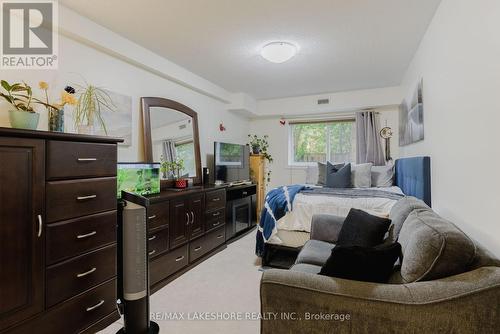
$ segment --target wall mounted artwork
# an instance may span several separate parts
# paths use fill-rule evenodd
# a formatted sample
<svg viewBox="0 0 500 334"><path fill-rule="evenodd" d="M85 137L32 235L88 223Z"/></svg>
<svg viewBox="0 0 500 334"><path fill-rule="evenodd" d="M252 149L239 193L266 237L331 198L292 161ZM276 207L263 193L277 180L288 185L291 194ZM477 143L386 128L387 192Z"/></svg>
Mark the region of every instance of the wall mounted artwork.
<svg viewBox="0 0 500 334"><path fill-rule="evenodd" d="M106 109L102 111L102 117L106 125L108 136L123 138L125 142L117 144L120 146L132 146L132 97L107 90L106 91L114 105L116 111L112 112ZM106 135L102 129L96 127L96 135Z"/></svg>
<svg viewBox="0 0 500 334"><path fill-rule="evenodd" d="M399 146L403 146L424 140L424 116L423 93L423 80L420 80L413 91L410 96L403 100L399 108Z"/></svg>

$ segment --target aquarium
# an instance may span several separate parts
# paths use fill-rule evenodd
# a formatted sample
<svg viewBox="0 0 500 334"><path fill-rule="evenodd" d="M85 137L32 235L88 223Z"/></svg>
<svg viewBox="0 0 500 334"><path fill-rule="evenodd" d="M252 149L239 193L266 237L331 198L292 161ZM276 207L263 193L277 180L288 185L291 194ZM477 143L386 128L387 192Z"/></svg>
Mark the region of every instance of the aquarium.
<svg viewBox="0 0 500 334"><path fill-rule="evenodd" d="M156 194L160 192L160 176L159 174L160 164L155 163L151 164L145 163L118 163L117 178L117 194L119 199L121 196L121 190L142 195Z"/></svg>

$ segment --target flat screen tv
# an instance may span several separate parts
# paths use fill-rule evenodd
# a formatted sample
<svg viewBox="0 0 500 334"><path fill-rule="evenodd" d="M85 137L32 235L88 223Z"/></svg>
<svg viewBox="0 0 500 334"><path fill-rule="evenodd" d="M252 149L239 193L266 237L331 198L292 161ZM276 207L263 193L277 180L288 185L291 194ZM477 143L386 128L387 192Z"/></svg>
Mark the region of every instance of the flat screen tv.
<svg viewBox="0 0 500 334"><path fill-rule="evenodd" d="M117 197L121 198L121 190L142 195L146 195L155 194L160 192L160 177L159 173L160 165L159 163L118 163L117 172Z"/></svg>
<svg viewBox="0 0 500 334"><path fill-rule="evenodd" d="M249 146L243 145L219 142L214 142L214 178L216 182L229 183L235 183L250 180L249 163Z"/></svg>

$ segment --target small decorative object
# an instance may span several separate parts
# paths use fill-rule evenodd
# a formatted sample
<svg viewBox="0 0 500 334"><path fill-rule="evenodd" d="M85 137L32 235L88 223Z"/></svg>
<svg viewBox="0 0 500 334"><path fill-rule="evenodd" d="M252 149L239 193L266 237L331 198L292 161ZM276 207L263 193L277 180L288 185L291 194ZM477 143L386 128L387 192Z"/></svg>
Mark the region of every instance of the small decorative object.
<svg viewBox="0 0 500 334"><path fill-rule="evenodd" d="M279 121L282 126L286 125L286 120L283 118L281 118L280 121Z"/></svg>
<svg viewBox="0 0 500 334"><path fill-rule="evenodd" d="M219 125L219 129L221 132L226 131L226 129L224 125L223 126L223 122L222 121Z"/></svg>
<svg viewBox="0 0 500 334"><path fill-rule="evenodd" d="M48 113L48 119L49 131L58 132L64 132L64 106L67 104L72 105L76 105L76 100L73 94L75 93L75 89L70 86L66 86L64 90L61 94L61 102L54 104L50 104L49 99L48 90L49 86L47 82L41 81L39 84L39 88L45 92L46 102L46 106Z"/></svg>
<svg viewBox="0 0 500 334"><path fill-rule="evenodd" d="M78 133L92 135L94 134L94 125L96 120L99 123L100 127L107 136L107 130L106 125L102 116L102 113L106 110L114 112L116 108L108 93L103 89L87 83L85 87L80 87L77 94L79 95L75 110L75 114L74 116L76 129Z"/></svg>
<svg viewBox="0 0 500 334"><path fill-rule="evenodd" d="M382 128L380 132L380 136L385 140L385 157L386 161L388 161L392 160L391 154L390 151L390 139L392 138L393 134L392 130L390 127L386 126L387 127Z"/></svg>
<svg viewBox="0 0 500 334"><path fill-rule="evenodd" d="M187 179L177 179L179 180L175 180L175 188L183 189L186 188L188 184Z"/></svg>
<svg viewBox="0 0 500 334"><path fill-rule="evenodd" d="M266 160L267 160L269 164L273 162L273 157L269 154L268 150L269 146L268 139L268 135L264 135L261 139L256 135L251 135L249 134L248 136L250 140L248 144L247 144L250 148L251 149L251 153L254 154L263 155ZM271 179L271 171L267 169L267 175L266 179L267 183L269 183Z"/></svg>
<svg viewBox="0 0 500 334"><path fill-rule="evenodd" d="M6 80L1 80L1 86L7 93L0 93L0 96L9 102L13 109L9 110L9 117L10 123L13 128L20 128L36 130L39 120L39 114L34 111L33 104L40 102L32 97L32 88L25 83L15 83L11 85Z"/></svg>

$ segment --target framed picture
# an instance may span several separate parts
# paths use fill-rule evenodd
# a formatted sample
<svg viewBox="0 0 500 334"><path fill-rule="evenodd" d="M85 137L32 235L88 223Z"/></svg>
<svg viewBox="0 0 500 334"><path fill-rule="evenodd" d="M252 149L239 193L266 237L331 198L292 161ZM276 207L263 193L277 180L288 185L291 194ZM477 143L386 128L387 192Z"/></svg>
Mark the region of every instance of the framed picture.
<svg viewBox="0 0 500 334"><path fill-rule="evenodd" d="M112 112L106 109L102 111L102 117L106 125L108 136L124 138L124 142L117 145L122 146L132 146L132 97L107 90L106 91L115 107L116 111ZM106 135L103 129L98 128L96 131L96 135Z"/></svg>
<svg viewBox="0 0 500 334"><path fill-rule="evenodd" d="M408 98L404 99L399 108L399 146L403 146L424 140L424 115L423 92L423 80L420 80L412 93Z"/></svg>

